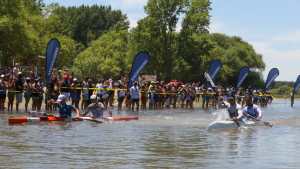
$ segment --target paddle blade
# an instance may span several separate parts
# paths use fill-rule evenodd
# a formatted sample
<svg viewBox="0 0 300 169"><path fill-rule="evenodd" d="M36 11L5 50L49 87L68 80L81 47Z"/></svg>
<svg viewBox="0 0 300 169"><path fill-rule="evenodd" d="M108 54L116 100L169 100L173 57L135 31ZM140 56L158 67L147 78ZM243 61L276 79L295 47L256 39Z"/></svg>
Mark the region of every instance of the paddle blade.
<svg viewBox="0 0 300 169"><path fill-rule="evenodd" d="M208 73L212 80L214 80L216 76L220 70L222 66L222 64L220 60L213 60L210 65L210 67Z"/></svg>
<svg viewBox="0 0 300 169"><path fill-rule="evenodd" d="M268 74L267 81L266 79L265 86L265 90L268 90L271 85L279 75L279 69L277 68L272 68Z"/></svg>
<svg viewBox="0 0 300 169"><path fill-rule="evenodd" d="M56 60L59 54L60 48L60 42L56 39L51 39L48 43L46 51L46 62L45 67L46 73L45 77L47 84L50 81L53 68Z"/></svg>
<svg viewBox="0 0 300 169"><path fill-rule="evenodd" d="M128 89L129 88L133 85L133 82L138 80L138 78L139 74L142 70L148 63L150 59L150 55L146 52L140 52L135 56L132 66L131 71L129 75Z"/></svg>
<svg viewBox="0 0 300 169"><path fill-rule="evenodd" d="M239 74L237 82L237 88L239 88L243 83L247 77L250 71L249 67L243 67L242 69L241 67Z"/></svg>

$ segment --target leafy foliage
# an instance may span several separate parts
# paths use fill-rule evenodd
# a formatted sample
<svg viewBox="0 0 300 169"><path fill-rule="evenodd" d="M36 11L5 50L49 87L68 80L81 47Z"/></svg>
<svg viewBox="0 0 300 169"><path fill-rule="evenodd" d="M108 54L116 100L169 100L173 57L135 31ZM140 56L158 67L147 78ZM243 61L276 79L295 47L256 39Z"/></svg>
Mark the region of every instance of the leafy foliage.
<svg viewBox="0 0 300 169"><path fill-rule="evenodd" d="M72 68L76 76L100 78L126 76L129 71L133 57L140 51L148 51L151 56L150 63L143 72L157 75L161 80L179 79L185 81L200 81L203 74L208 69L210 61L214 59L220 59L224 65L217 79L218 84L235 85L237 76L241 67L246 66L262 71L265 67L261 55L256 53L252 46L238 37L231 37L217 33L209 33L211 4L210 0L149 0L145 7L146 17L138 21L137 27L129 30L129 23L127 17L121 11L112 9L108 6L94 6L65 7L55 4L45 6L42 0L1 0L0 5L0 56L1 66L7 66L12 65L12 59L28 66L38 62L38 55L44 55L47 43L52 38L57 38L61 43L61 51L55 66L61 68ZM245 82L245 86L253 85L262 86L261 74L255 72L250 74Z"/></svg>
<svg viewBox="0 0 300 169"><path fill-rule="evenodd" d="M49 19L50 23L48 27L52 32L59 33L63 35L68 36L72 38L78 42L84 44L82 45L88 46L90 42L99 38L102 34L111 29L117 27L122 27L127 30L129 24L125 15L123 15L121 11L117 10L117 11L113 10L109 7L95 5L91 6L84 6L84 5L77 7L66 7L54 5L50 11L52 11L48 19Z"/></svg>
<svg viewBox="0 0 300 169"><path fill-rule="evenodd" d="M81 53L78 56L75 60L74 66L74 70L77 75L81 77L105 78L112 77L117 77L121 75L126 71L128 71L128 67L129 63L127 62L126 55L128 40L128 31L115 31L115 30L107 33L102 36L91 44L91 46Z"/></svg>

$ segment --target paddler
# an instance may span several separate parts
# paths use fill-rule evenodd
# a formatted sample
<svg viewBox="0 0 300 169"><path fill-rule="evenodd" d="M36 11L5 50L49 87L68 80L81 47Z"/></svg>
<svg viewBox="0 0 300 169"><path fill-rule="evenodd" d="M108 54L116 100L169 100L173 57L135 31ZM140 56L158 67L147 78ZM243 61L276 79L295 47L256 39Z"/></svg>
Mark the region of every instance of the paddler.
<svg viewBox="0 0 300 169"><path fill-rule="evenodd" d="M90 97L91 103L87 108L86 108L84 116L89 116L95 119L103 118L104 111L106 110L104 104L100 102L98 102L97 97L97 95L93 95Z"/></svg>
<svg viewBox="0 0 300 169"><path fill-rule="evenodd" d="M260 108L255 104L253 104L253 101L251 96L247 96L245 99L246 103L246 105L243 110L243 114L247 119L251 119L256 121L260 121L262 117L262 112Z"/></svg>
<svg viewBox="0 0 300 169"><path fill-rule="evenodd" d="M230 119L234 121L238 126L240 126L239 121L241 117L241 116L238 111L241 110L241 106L240 105L236 103L235 99L233 97L229 97L226 103L225 101L224 104L226 105L227 109L227 111L229 114Z"/></svg>
<svg viewBox="0 0 300 169"><path fill-rule="evenodd" d="M59 117L62 118L67 119L71 119L72 117L72 112L75 112L76 113L76 117L80 117L80 113L79 110L71 105L67 104L67 98L66 96L61 94L62 95L59 95L57 100L56 103L58 103L59 113Z"/></svg>

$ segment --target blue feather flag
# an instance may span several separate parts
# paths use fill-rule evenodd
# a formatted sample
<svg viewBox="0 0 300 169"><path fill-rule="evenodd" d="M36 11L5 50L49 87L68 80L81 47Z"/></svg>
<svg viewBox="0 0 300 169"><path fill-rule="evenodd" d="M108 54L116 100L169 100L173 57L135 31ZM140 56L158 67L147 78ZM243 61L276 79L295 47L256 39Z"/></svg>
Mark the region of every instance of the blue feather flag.
<svg viewBox="0 0 300 169"><path fill-rule="evenodd" d="M213 60L210 65L210 67L208 73L212 80L214 80L216 76L220 70L222 66L222 64L220 60Z"/></svg>
<svg viewBox="0 0 300 169"><path fill-rule="evenodd" d="M57 58L59 54L60 48L60 42L56 39L51 39L48 43L46 51L46 65L45 63L46 70L45 68L46 72L44 73L46 73L45 77L46 83L49 83L51 79L51 76L54 65Z"/></svg>
<svg viewBox="0 0 300 169"><path fill-rule="evenodd" d="M277 68L273 68L269 71L267 79L265 83L265 90L268 90L269 89L271 85L279 75L279 69Z"/></svg>
<svg viewBox="0 0 300 169"><path fill-rule="evenodd" d="M150 60L150 54L149 56L148 52L140 52L135 56L132 66L131 71L129 75L128 88L130 88L133 84L133 82L138 80L139 73L141 72L143 68L147 65Z"/></svg>
<svg viewBox="0 0 300 169"><path fill-rule="evenodd" d="M248 67L243 67L242 69L241 67L239 74L236 87L239 88L243 83L247 77L250 71L250 68Z"/></svg>

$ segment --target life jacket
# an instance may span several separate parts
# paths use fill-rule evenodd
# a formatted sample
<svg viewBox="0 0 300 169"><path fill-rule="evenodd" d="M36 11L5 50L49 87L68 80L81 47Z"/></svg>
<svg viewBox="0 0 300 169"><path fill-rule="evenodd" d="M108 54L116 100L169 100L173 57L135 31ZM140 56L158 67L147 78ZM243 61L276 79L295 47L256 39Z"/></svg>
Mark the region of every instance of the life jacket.
<svg viewBox="0 0 300 169"><path fill-rule="evenodd" d="M253 105L254 106L246 106L244 109L244 113L246 113L252 117L257 118L260 116L260 113L257 106Z"/></svg>
<svg viewBox="0 0 300 169"><path fill-rule="evenodd" d="M238 117L239 113L238 115L238 110L236 104L235 106L231 106L227 108L227 110L229 114L230 118Z"/></svg>
<svg viewBox="0 0 300 169"><path fill-rule="evenodd" d="M61 118L71 118L72 116L72 110L74 110L74 107L70 105L64 104L63 104L59 106L59 114Z"/></svg>

